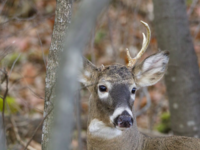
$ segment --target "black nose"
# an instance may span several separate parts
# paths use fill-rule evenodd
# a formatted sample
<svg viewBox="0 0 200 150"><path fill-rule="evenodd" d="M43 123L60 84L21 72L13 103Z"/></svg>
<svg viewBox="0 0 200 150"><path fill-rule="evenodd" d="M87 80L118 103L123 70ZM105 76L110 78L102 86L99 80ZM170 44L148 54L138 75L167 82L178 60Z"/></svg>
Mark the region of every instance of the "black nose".
<svg viewBox="0 0 200 150"><path fill-rule="evenodd" d="M119 127L124 128L128 128L132 126L133 124L133 118L129 115L127 111L125 111L115 119L115 124Z"/></svg>

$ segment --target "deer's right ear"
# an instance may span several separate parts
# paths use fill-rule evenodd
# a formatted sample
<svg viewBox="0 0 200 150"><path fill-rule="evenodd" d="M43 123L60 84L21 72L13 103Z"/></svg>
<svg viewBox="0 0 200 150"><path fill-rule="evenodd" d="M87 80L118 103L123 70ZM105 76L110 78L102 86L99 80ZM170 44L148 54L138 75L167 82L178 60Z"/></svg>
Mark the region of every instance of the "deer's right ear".
<svg viewBox="0 0 200 150"><path fill-rule="evenodd" d="M85 58L83 58L82 64L81 73L79 77L79 81L85 85L86 86L92 84L93 79L97 72L98 72L98 68L88 60Z"/></svg>
<svg viewBox="0 0 200 150"><path fill-rule="evenodd" d="M144 62L140 64L135 66L133 69L133 71L135 82L138 87L150 86L158 82L164 75L167 69L168 64L169 60L169 52L165 51L163 51L156 54L150 56L143 61Z"/></svg>

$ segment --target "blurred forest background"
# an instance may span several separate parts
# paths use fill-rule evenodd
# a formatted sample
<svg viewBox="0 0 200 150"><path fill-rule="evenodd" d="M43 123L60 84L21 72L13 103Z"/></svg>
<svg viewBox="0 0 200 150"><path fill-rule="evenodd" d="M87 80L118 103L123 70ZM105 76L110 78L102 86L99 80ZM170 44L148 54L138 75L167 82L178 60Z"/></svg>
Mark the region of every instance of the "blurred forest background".
<svg viewBox="0 0 200 150"><path fill-rule="evenodd" d="M2 113L3 107L3 99L6 99L5 108L5 118L6 136L8 148L12 150L22 150L29 141L30 143L29 149L41 150L41 140L43 116L45 91L45 82L46 68L54 23L56 0L1 0L0 3L0 65L1 69L0 74L1 83L0 88L0 110ZM140 22L141 19L146 22L151 26L152 36L149 48L143 56L144 59L151 54L156 53L159 49L152 24L154 17L154 8L152 0L113 0L109 6L108 10L102 13L98 18L96 28L92 33L90 38L90 42L87 46L84 55L86 57L99 67L102 64L107 65L115 63L126 64L127 60L125 48L128 48L133 56L140 50L142 42L142 33L145 30ZM155 85L148 88L148 90L145 88L138 91L135 103L135 109L137 112L137 124L142 132L157 135L172 135L170 124L170 117L168 101L164 79ZM190 30L193 40L195 51L198 58L198 65L200 66L200 0L186 0L187 13L189 21ZM81 124L82 128L81 133L82 145L82 149L86 149L86 140L87 118L89 93L85 88L81 92ZM78 149L78 134L75 127L72 143L72 149ZM77 11L80 1L77 0L73 2L73 9L72 16Z"/></svg>

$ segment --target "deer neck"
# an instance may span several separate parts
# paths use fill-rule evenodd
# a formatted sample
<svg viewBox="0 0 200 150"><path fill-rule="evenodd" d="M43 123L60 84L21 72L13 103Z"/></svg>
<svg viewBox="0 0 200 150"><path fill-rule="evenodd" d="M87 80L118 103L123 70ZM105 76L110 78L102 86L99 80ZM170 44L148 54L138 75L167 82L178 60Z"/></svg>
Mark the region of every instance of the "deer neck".
<svg viewBox="0 0 200 150"><path fill-rule="evenodd" d="M95 146L95 150L113 150L111 149L119 150L123 149L130 150L135 150L141 147L142 147L143 136L138 130L135 115L134 117L134 121L133 126L128 129L126 129L122 131L109 124L109 121L108 116L103 116L106 114L101 111L105 111L104 108L100 109L101 107L99 103L98 105L97 99L93 98L96 96L91 95L90 98L90 104L88 120L88 129L87 136L88 150L93 149ZM92 123L97 124L99 124L99 126L95 126L94 129L97 128L102 128L98 131L93 133L90 132L93 128L91 130L91 125Z"/></svg>

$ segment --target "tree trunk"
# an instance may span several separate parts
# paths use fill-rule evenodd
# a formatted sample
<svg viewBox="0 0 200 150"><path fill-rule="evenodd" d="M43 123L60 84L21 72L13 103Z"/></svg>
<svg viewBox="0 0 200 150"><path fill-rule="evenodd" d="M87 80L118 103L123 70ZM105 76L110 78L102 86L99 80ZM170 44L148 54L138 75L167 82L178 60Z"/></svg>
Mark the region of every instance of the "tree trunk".
<svg viewBox="0 0 200 150"><path fill-rule="evenodd" d="M195 137L200 137L200 91L200 79L199 68L197 62L197 58L195 54L194 48L190 34L188 20L186 12L185 0L153 0L154 4L154 12L155 16L154 25L157 36L158 43L158 47L163 50L168 50L170 53L170 61L167 76L166 74L165 80L167 88L171 117L171 126L174 134Z"/></svg>
<svg viewBox="0 0 200 150"><path fill-rule="evenodd" d="M57 4L55 12L55 20L54 27L52 35L52 39L48 58L47 70L45 82L46 82L45 97L44 116L44 118L47 114L48 116L44 122L43 126L42 141L42 148L43 150L47 150L47 146L49 141L50 132L49 132L51 128L50 125L52 122L53 118L54 110L49 114L49 113L53 107L53 102L56 98L54 87L57 76L57 71L59 64L59 53L63 51L63 46L62 48L63 42L63 37L66 33L65 32L66 30L69 26L71 22L72 2L72 0L57 0Z"/></svg>
<svg viewBox="0 0 200 150"><path fill-rule="evenodd" d="M74 115L74 101L75 95L78 91L79 85L77 81L78 79L78 75L80 72L82 58L80 57L89 40L91 34L91 30L94 29L97 17L105 6L109 4L109 0L85 0L81 2L81 3L76 15L73 19L72 24L67 32L66 36L63 42L64 50L61 56L60 54L61 60L59 70L58 81L56 84L56 90L58 97L54 102L55 110L55 116L52 128L52 136L50 140L49 150L66 150L70 149L72 136Z"/></svg>
<svg viewBox="0 0 200 150"><path fill-rule="evenodd" d="M1 150L6 150L7 149L6 146L6 139L4 129L2 116L0 113L0 144Z"/></svg>

